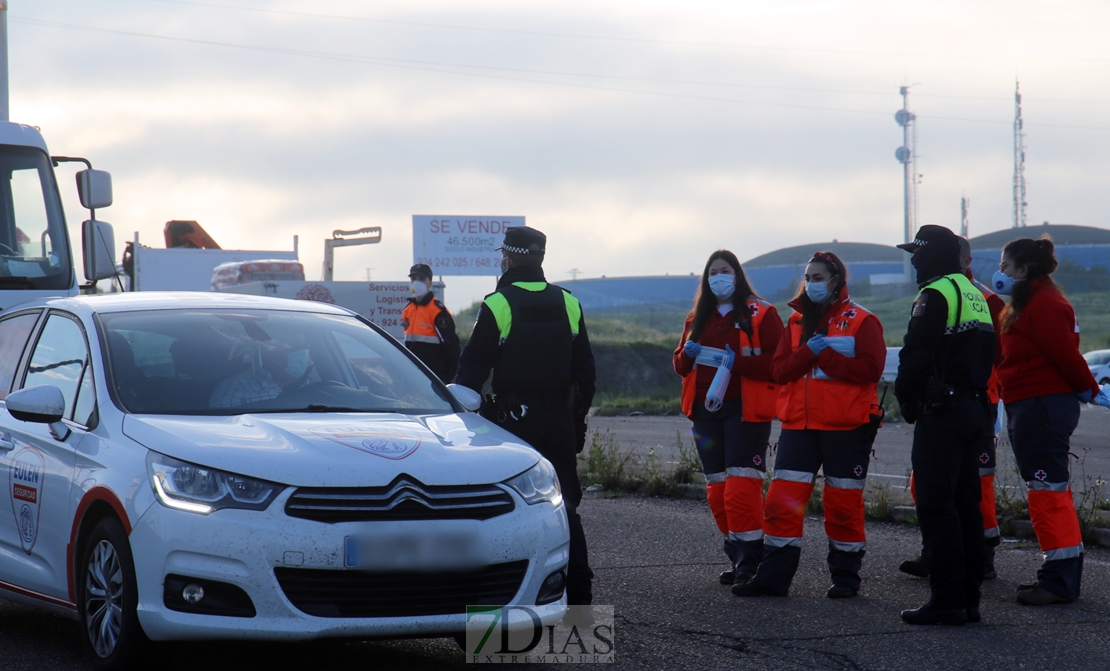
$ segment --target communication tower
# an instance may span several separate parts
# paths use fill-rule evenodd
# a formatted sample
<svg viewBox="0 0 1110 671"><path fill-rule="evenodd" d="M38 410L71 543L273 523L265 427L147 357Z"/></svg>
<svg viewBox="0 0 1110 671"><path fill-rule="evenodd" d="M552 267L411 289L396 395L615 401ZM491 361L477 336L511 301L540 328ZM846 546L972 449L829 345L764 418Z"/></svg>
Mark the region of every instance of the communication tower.
<svg viewBox="0 0 1110 671"><path fill-rule="evenodd" d="M899 91L903 99L903 108L897 111L895 115L895 120L903 130L903 145L896 150L895 157L903 165L904 179L904 242L910 242L916 230L915 222L917 205L916 190L917 181L916 166L916 117L908 108L909 86L902 86ZM907 282L912 277L908 254L904 264L904 270Z"/></svg>
<svg viewBox="0 0 1110 671"><path fill-rule="evenodd" d="M1025 151L1020 88L1019 83L1015 80L1015 117L1013 129L1014 137L1013 213L1013 228L1019 228L1026 227L1026 186L1024 169L1025 165Z"/></svg>

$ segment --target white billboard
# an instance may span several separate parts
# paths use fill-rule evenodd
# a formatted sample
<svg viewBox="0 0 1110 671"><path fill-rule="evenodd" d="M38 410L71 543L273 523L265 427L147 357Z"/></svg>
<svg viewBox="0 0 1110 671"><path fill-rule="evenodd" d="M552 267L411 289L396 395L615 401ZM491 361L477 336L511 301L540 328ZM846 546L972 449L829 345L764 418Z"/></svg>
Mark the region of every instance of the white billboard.
<svg viewBox="0 0 1110 671"><path fill-rule="evenodd" d="M338 281L316 282L292 280L276 280L274 281L254 282L223 288L219 291L323 302L342 306L357 312L382 328L399 340L403 339L402 313L411 295L409 281L389 282L376 282ZM435 283L433 290L438 298L443 299L443 284Z"/></svg>
<svg viewBox="0 0 1110 671"><path fill-rule="evenodd" d="M439 215L413 215L413 263L428 264L436 276L500 276L500 252L495 250L501 245L506 229L525 225L525 216L493 217Z"/></svg>

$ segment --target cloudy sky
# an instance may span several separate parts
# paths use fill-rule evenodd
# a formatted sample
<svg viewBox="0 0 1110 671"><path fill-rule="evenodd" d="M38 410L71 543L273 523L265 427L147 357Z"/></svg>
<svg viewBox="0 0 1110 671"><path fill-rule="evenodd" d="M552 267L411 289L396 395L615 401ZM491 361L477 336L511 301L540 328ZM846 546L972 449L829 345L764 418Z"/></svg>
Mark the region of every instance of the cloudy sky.
<svg viewBox="0 0 1110 671"><path fill-rule="evenodd" d="M295 234L311 280L318 278L324 240L334 230L382 225L382 244L336 251L336 279L403 279L412 258L412 214L520 215L549 235L547 276L558 282L576 267L584 276L689 273L716 247L730 247L744 260L783 246L837 240L901 242L903 174L893 155L902 138L892 114L900 107L899 85L911 84L911 108L918 114L919 221L958 226L961 195L970 198L972 236L1011 226L1013 90L1020 78L1027 135L1028 221L1110 226L1110 40L1110 4L1102 0L897 1L577 0L544 1L190 0L10 0L9 25L11 119L40 126L53 153L85 156L114 175L115 204L101 216L115 225L119 242L133 237L160 248L165 220L198 219L224 248L290 249ZM448 278L448 307L460 309L492 288L493 278ZM83 218L66 173L63 184L71 227Z"/></svg>

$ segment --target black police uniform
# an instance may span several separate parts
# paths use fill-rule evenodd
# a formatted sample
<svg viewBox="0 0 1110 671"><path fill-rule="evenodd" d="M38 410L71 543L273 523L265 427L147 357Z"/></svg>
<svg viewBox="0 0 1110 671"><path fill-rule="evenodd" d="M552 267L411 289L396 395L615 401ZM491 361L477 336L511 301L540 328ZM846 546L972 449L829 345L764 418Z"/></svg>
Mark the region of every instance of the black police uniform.
<svg viewBox="0 0 1110 671"><path fill-rule="evenodd" d="M983 569L983 533L980 506L979 458L984 438L994 433L987 411L986 389L994 359L995 337L987 310L986 321L961 322L964 298L986 306L985 298L968 283L964 290L944 291L957 298L956 323L950 325L948 301L940 290L926 287L916 299L901 353L895 392L907 422L916 423L911 457L916 482L917 511L930 565L931 600L920 609L902 612L903 619L912 624L958 624L977 620ZM921 228L914 243L899 246L915 254L912 260L920 287L937 286L934 281L957 283L961 278L957 239L949 229L930 225Z"/></svg>
<svg viewBox="0 0 1110 671"><path fill-rule="evenodd" d="M457 382L472 389L481 390L492 368L492 387L497 402L487 416L535 448L552 463L560 482L570 526L570 553L567 581L567 595L570 605L592 603L592 577L583 528L577 511L582 495L576 467L576 454L581 451L581 430L595 391L595 365L583 317L579 315L575 330L568 319L568 303L561 288L547 283L540 266L517 266L508 270L498 281L497 289L480 307L474 330L461 356ZM541 255L545 239L537 230L515 228L506 233L505 245L515 251L537 245ZM503 335L490 303L511 310L511 329Z"/></svg>

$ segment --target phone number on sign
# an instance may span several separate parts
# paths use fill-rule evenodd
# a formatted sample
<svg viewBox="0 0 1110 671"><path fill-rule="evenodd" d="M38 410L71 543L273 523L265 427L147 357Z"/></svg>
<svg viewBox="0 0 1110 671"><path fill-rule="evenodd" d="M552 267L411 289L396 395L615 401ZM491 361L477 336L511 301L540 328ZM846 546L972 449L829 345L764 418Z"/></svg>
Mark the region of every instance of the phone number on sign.
<svg viewBox="0 0 1110 671"><path fill-rule="evenodd" d="M421 257L416 259L416 263L420 263L428 265L434 269L439 268L466 268L470 267L483 268L491 268L495 266L495 260L487 257L468 258L466 257L438 257L434 258L426 257Z"/></svg>

